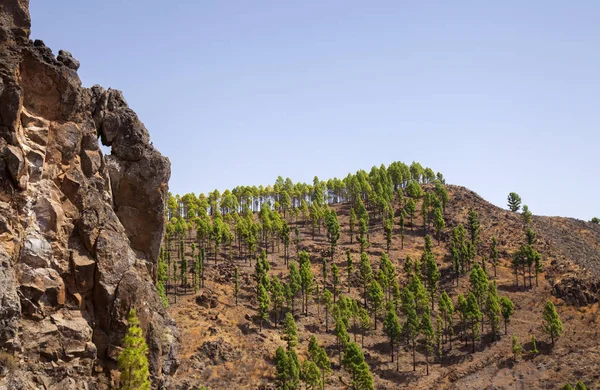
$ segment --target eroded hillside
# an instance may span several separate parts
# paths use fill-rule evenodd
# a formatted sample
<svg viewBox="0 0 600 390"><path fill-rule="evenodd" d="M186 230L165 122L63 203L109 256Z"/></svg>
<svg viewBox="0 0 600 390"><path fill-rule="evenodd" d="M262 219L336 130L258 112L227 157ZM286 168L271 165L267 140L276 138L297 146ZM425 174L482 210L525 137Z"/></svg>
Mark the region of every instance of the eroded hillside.
<svg viewBox="0 0 600 390"><path fill-rule="evenodd" d="M412 388L554 388L581 380L591 388L599 385L597 366L600 356L600 337L598 329L597 278L599 230L595 225L567 218L533 217L529 226L537 232L536 249L541 253L543 268L539 276L539 285L523 286L521 274L517 288L511 262L513 254L525 240L525 224L522 215L493 206L471 191L458 186L447 186L449 197L444 215L445 224L439 245L434 239L433 251L440 271L439 291L446 291L456 304L457 294L466 294L470 287L468 274L461 275L456 286L449 248L452 229L460 224L467 226L469 209L477 211L481 225L478 263L485 255L489 280L497 283L500 296L510 297L516 308L506 336L502 325L500 339L492 342L489 323L485 319L480 340L476 342L475 352L460 339L459 316L455 315L455 333L452 344L443 343L443 357L430 360L430 374L426 376L426 350L422 340L417 347L417 368L413 371L410 343L402 342L399 362L391 362L389 341L382 328L383 312L379 316L377 330L370 328L364 338L363 350L377 389ZM273 312L261 331L257 317L255 261L250 264L243 249L241 258L236 245L222 248L216 261L209 244L205 264L205 286L195 294L192 288L178 288L176 303L172 280L168 288L169 310L180 326L183 341L182 364L177 374L177 388L184 389L204 385L211 389L240 388L274 388L276 384L274 358L277 347L285 345L280 323L276 323ZM337 214L341 228L341 237L325 283L322 274L322 258L327 255L330 246L325 227L312 238L312 226L300 216L287 218L292 232L298 226L300 234L299 250L308 250L316 283L323 292L323 285L332 290L331 267L334 262L338 267L341 281L340 293L362 302L357 266L361 255L356 233L351 245L349 230L350 203L330 205ZM422 217L416 217L413 227L406 221L404 247L401 242L399 225L394 225L391 248L387 252L385 233L380 220L371 213L368 254L373 270L377 272L381 254L386 251L396 269L401 289L408 283L404 269L406 257L420 258L423 252L425 233L434 234L433 229L424 231ZM331 316L326 330L324 307L311 298L307 316L301 314L297 303L294 313L299 335L298 354L301 360L307 359L307 345L311 334L325 347L332 364L333 373L327 376L324 388L339 389L347 388L351 378L340 365ZM564 333L552 347L549 337L542 332L542 312L548 299L554 302L564 326ZM286 282L289 272L283 258L283 245L274 244L275 252L268 252L269 274ZM496 278L488 261L492 235L497 237L500 257ZM520 359L514 360L511 348L512 334L517 335L525 351ZM185 242L186 257L191 258L192 242L198 249L201 244L192 228ZM238 266L240 290L237 306L234 297L234 269ZM351 252L355 267L349 279L346 272L346 250ZM361 333L350 327L350 337L361 345ZM171 245L172 260L178 259L178 244L174 239ZM538 353L532 353L531 335L536 336ZM296 244L291 243L290 258L297 258ZM394 213L396 222L401 211L395 201ZM432 321L439 311L436 299ZM405 321L399 309L400 322Z"/></svg>

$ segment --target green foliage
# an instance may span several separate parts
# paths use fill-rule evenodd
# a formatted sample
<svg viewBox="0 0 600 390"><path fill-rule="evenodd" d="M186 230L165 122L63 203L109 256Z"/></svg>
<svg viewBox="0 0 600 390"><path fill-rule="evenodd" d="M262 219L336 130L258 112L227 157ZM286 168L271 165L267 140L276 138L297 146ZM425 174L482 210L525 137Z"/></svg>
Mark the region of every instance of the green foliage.
<svg viewBox="0 0 600 390"><path fill-rule="evenodd" d="M418 199L422 197L424 193L421 187L417 181L415 180L409 182L406 188L406 193L410 198L414 199Z"/></svg>
<svg viewBox="0 0 600 390"><path fill-rule="evenodd" d="M359 241L361 249L361 253L362 252L367 248L369 247L368 232L368 220L365 218L361 217L359 220Z"/></svg>
<svg viewBox="0 0 600 390"><path fill-rule="evenodd" d="M388 337L390 342L392 358L392 363L394 360L394 345L400 342L402 332L402 328L397 315L394 307L390 307L386 316L383 324L384 332Z"/></svg>
<svg viewBox="0 0 600 390"><path fill-rule="evenodd" d="M162 303L165 308L169 307L168 306L168 299L166 293L165 286L167 282L168 278L168 264L164 260L164 252L158 257L157 282L157 290Z"/></svg>
<svg viewBox="0 0 600 390"><path fill-rule="evenodd" d="M433 354L433 349L434 333L433 326L431 320L429 308L427 308L423 313L420 324L419 330L424 339L425 344L427 352L427 364L429 363L428 361L429 355ZM427 367L427 373L429 373L429 367Z"/></svg>
<svg viewBox="0 0 600 390"><path fill-rule="evenodd" d="M409 216L411 225L411 230L414 225L413 221L416 213L416 203L414 199L413 198L409 198L405 205L404 211L406 212L407 216Z"/></svg>
<svg viewBox="0 0 600 390"><path fill-rule="evenodd" d="M279 390L296 390L300 388L300 364L297 356L295 350L286 351L281 347L277 347L275 358L276 372L275 378L276 380L276 388Z"/></svg>
<svg viewBox="0 0 600 390"><path fill-rule="evenodd" d="M598 225L599 223L600 225L600 218L596 217L593 217L590 221L590 223Z"/></svg>
<svg viewBox="0 0 600 390"><path fill-rule="evenodd" d="M432 307L432 311L435 297L438 287L438 282L441 275L438 269L437 263L434 256L432 251L430 245L426 244L431 241L428 234L425 239L426 243L424 252L421 260L423 264L425 270L424 274L426 283L430 296Z"/></svg>
<svg viewBox="0 0 600 390"><path fill-rule="evenodd" d="M478 240L481 228L477 212L471 209L468 215L468 229L470 233L471 240L471 244L475 247L477 247Z"/></svg>
<svg viewBox="0 0 600 390"><path fill-rule="evenodd" d="M510 298L504 296L500 298L501 313L503 318L504 318L505 328L505 334L507 334L507 326L510 322L510 319L514 313L515 307L514 308L514 304L510 299Z"/></svg>
<svg viewBox="0 0 600 390"><path fill-rule="evenodd" d="M128 330L123 340L122 350L118 358L118 366L120 373L120 389L125 390L149 390L151 387L149 376L148 361L147 357L148 349L135 309L131 309L128 315Z"/></svg>
<svg viewBox="0 0 600 390"><path fill-rule="evenodd" d="M532 215L532 214L527 205L524 205L522 209L522 214L523 220L526 225L529 225L531 221Z"/></svg>
<svg viewBox="0 0 600 390"><path fill-rule="evenodd" d="M298 343L298 333L295 321L293 315L289 312L287 312L284 320L283 327L283 331L284 335L283 340L287 341L287 349L290 350L294 348Z"/></svg>
<svg viewBox="0 0 600 390"><path fill-rule="evenodd" d="M587 390L587 388L583 382L579 381L578 381L575 388L577 390Z"/></svg>
<svg viewBox="0 0 600 390"><path fill-rule="evenodd" d="M474 295L476 297L478 306L481 307L483 304L488 288L489 281L485 273L482 268L478 264L474 264L473 268L470 273L469 278L470 286L470 290Z"/></svg>
<svg viewBox="0 0 600 390"><path fill-rule="evenodd" d="M369 298L371 309L373 313L374 322L375 326L375 329L377 329L377 315L383 306L384 298L384 294L382 289L380 285L376 280L372 280L369 289Z"/></svg>
<svg viewBox="0 0 600 390"><path fill-rule="evenodd" d="M302 294L304 300L303 304L304 306L305 314L308 314L308 297L311 292L314 285L314 276L311 269L310 262L309 254L305 251L301 251L299 254L300 268L300 282Z"/></svg>
<svg viewBox="0 0 600 390"><path fill-rule="evenodd" d="M458 285L459 275L464 272L469 267L470 257L469 248L466 241L466 230L461 223L457 227L453 228L450 247L450 251L452 259L452 265L455 272L456 280Z"/></svg>
<svg viewBox="0 0 600 390"><path fill-rule="evenodd" d="M522 347L518 340L517 336L515 335L513 335L512 342L512 351L514 359L517 360L519 359L522 353Z"/></svg>
<svg viewBox="0 0 600 390"><path fill-rule="evenodd" d="M331 259L333 260L335 249L337 246L340 236L340 227L337 216L336 211L332 210L327 214L325 223L327 230L331 248Z"/></svg>
<svg viewBox="0 0 600 390"><path fill-rule="evenodd" d="M270 300L265 287L262 283L259 283L257 291L258 311L258 315L260 322L260 331L262 331L262 325L264 320L268 320L269 314Z"/></svg>
<svg viewBox="0 0 600 390"><path fill-rule="evenodd" d="M413 355L413 370L416 370L416 357L415 353L416 345L416 340L419 333L419 322L417 314L414 295L408 287L405 287L403 291L402 298L402 310L405 315L406 319L403 328L409 339L412 343Z"/></svg>
<svg viewBox="0 0 600 390"><path fill-rule="evenodd" d="M434 209L434 220L435 232L438 243L440 242L440 236L446 225L443 216L443 212L442 208L438 208L440 207Z"/></svg>
<svg viewBox="0 0 600 390"><path fill-rule="evenodd" d="M415 274L411 278L407 287L411 292L414 298L416 311L420 314L428 307L429 303L427 291L421 282L419 277Z"/></svg>
<svg viewBox="0 0 600 390"><path fill-rule="evenodd" d="M454 311L455 313L455 308L451 299L448 294L444 291L441 295L438 306L444 323L444 331L448 338L450 338L452 334L453 319Z"/></svg>
<svg viewBox="0 0 600 390"><path fill-rule="evenodd" d="M302 363L302 378L305 383L305 389L310 390L320 389L322 385L321 376L321 372L314 361L307 360Z"/></svg>
<svg viewBox="0 0 600 390"><path fill-rule="evenodd" d="M492 242L490 252L490 260L493 266L494 270L494 277L498 276L496 271L499 259L498 243L497 239L494 235L492 238Z"/></svg>
<svg viewBox="0 0 600 390"><path fill-rule="evenodd" d="M359 268L359 275L360 281L363 287L363 292L364 304L366 307L367 295L367 288L370 283L373 279L373 273L370 261L368 256L365 252L361 252L361 258Z"/></svg>
<svg viewBox="0 0 600 390"><path fill-rule="evenodd" d="M475 341L479 339L480 335L479 330L479 326L481 322L482 314L476 298L474 294L470 292L467 297L467 302L465 314L466 319L470 322L471 331L472 339L472 351L475 352Z"/></svg>
<svg viewBox="0 0 600 390"><path fill-rule="evenodd" d="M539 352L537 348L537 341L535 335L532 334L531 339L532 344L532 348L531 352L534 354L538 354Z"/></svg>
<svg viewBox="0 0 600 390"><path fill-rule="evenodd" d="M314 362L321 371L321 384L324 385L325 381L325 376L331 373L331 363L327 354L325 348L319 346L315 337L311 336L309 343L308 349L309 357L310 361Z"/></svg>
<svg viewBox="0 0 600 390"><path fill-rule="evenodd" d="M542 329L547 335L551 337L552 344L554 344L555 339L559 337L563 331L563 326L558 314L554 305L551 301L547 301L543 313L543 321Z"/></svg>
<svg viewBox="0 0 600 390"><path fill-rule="evenodd" d="M490 324L492 335L492 341L494 341L499 332L500 315L501 309L497 289L495 281L494 283L489 284L487 298L485 304L485 313L487 317Z"/></svg>
<svg viewBox="0 0 600 390"><path fill-rule="evenodd" d="M374 390L372 376L368 364L364 361L364 356L359 346L355 343L349 343L346 349L342 363L345 370L351 375L353 388L359 390Z"/></svg>
<svg viewBox="0 0 600 390"><path fill-rule="evenodd" d="M334 302L335 302L338 291L338 287L340 282L339 270L337 264L334 263L332 266L332 274L333 290L333 294Z"/></svg>
<svg viewBox="0 0 600 390"><path fill-rule="evenodd" d="M521 199L519 195L514 192L510 192L508 196L508 208L513 212L518 212L520 208L521 204Z"/></svg>

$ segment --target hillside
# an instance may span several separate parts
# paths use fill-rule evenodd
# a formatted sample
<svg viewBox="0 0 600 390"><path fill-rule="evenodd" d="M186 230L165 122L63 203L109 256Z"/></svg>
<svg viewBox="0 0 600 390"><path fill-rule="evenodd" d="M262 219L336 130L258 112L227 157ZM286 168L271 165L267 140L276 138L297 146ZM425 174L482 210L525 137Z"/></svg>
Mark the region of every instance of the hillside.
<svg viewBox="0 0 600 390"><path fill-rule="evenodd" d="M525 224L521 215L493 206L471 191L459 186L447 186L449 197L444 217L446 224L440 244L434 243L433 251L441 273L440 291L446 291L455 302L458 293L465 293L469 288L468 275L462 275L456 287L449 257L450 230L462 223L466 225L469 209L476 210L481 224L480 253L487 255L492 235L498 237L500 257L496 280L500 296L508 296L515 304L516 310L505 337L503 330L499 341L491 342L488 323L474 353L455 336L452 349L444 344L444 357L430 364L430 375L426 375L425 348L420 344L417 349L417 368L413 372L411 348L403 343L400 353L399 371L391 361L389 342L382 329L380 317L377 330L371 329L365 337L363 352L372 372L376 389L410 388L557 388L568 382L584 381L590 389L600 385L597 368L600 351L600 339L597 326L598 316L597 291L600 233L599 226L568 218L533 217L531 226L537 233L536 247L542 255L543 268L538 285L531 288L515 287L510 258L525 239ZM227 256L224 250L215 266L210 254L206 267L206 289L200 289L201 300L190 290L186 295L180 288L176 304L171 293L169 311L177 322L183 339L182 364L176 376L179 390L204 385L210 389L231 388L274 388L274 359L276 347L285 345L280 328L271 321L259 331L253 266L233 253L232 260L222 260ZM311 302L308 317L294 311L299 335L298 355L305 360L309 336L316 335L320 345L324 345L332 362L333 374L326 379L326 388L343 389L351 378L339 367L335 337L332 333L332 319L329 320L329 332L325 332L324 309ZM406 255L419 259L423 251L425 233L421 218L416 218L414 229L407 225L405 242L402 250L398 226L394 226L393 240L389 256L398 272L401 289L407 282L403 270ZM358 242L349 243L349 202L330 206L337 212L342 234L333 261L340 269L342 293L347 294L348 282L345 272L346 250L350 250L356 265L360 258ZM309 251L313 271L318 284L323 285L321 259L329 247L324 227L312 240L310 226L290 220L291 230L297 225L301 233L300 249ZM564 333L553 346L541 330L543 308L548 299L554 302L564 326ZM373 269L377 270L380 256L387 248L381 223L372 217L369 232L371 245L367 250ZM526 352L531 349L531 335L536 335L539 354L527 353L516 363L511 354L511 334L517 334ZM285 279L287 268L283 263L282 252L268 254L270 274ZM233 291L233 268L239 266L241 293L236 307ZM349 296L360 299L357 278L352 276ZM187 256L194 236L187 238ZM291 258L296 258L296 249L291 245ZM494 279L488 264L488 275ZM400 215L396 205L395 216Z"/></svg>

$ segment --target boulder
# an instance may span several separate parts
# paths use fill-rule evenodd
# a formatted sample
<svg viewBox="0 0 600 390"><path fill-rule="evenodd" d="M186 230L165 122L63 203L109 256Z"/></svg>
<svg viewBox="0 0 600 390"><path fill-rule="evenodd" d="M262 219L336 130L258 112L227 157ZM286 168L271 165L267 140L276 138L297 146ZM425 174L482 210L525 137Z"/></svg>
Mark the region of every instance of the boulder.
<svg viewBox="0 0 600 390"><path fill-rule="evenodd" d="M20 261L25 264L33 268L45 268L49 267L52 256L52 248L48 241L41 235L37 233L32 233L25 238L23 248L21 252Z"/></svg>
<svg viewBox="0 0 600 390"><path fill-rule="evenodd" d="M57 61L63 64L69 68L74 70L77 71L80 66L80 63L73 57L71 53L65 50L59 50L59 53L57 57Z"/></svg>

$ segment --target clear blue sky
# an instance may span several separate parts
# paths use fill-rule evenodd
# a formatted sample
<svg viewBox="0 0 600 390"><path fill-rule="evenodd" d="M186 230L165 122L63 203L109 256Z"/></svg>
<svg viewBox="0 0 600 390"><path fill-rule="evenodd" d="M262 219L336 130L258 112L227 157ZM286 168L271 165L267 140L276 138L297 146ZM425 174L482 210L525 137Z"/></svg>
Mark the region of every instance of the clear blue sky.
<svg viewBox="0 0 600 390"><path fill-rule="evenodd" d="M571 216L587 220L600 214L598 169L600 165L600 2L596 1L274 1L129 1L31 0L32 38L41 38L56 52L66 48L82 63L79 73L85 86L98 84L123 90L129 103L149 129L155 146L172 161L171 191L181 193L273 183L277 175L311 183L314 174L323 179L397 160L409 163L415 160L445 174L449 183L464 185L496 204L505 207L507 192L517 191L535 214Z"/></svg>

